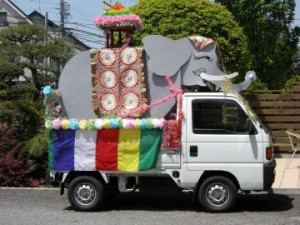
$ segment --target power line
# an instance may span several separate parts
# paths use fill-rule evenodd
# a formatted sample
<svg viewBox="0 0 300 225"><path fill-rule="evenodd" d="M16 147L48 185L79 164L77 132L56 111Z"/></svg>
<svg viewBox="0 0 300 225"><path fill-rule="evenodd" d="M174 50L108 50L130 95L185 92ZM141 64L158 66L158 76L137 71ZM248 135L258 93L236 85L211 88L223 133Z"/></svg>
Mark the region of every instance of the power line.
<svg viewBox="0 0 300 225"><path fill-rule="evenodd" d="M79 27L83 29L83 30L85 29L89 29L87 30L93 31L97 33L101 32L101 30L94 25L86 24L75 22L69 22L65 24L73 25L74 26L75 24L75 27Z"/></svg>
<svg viewBox="0 0 300 225"><path fill-rule="evenodd" d="M90 26L93 24L88 24L72 22L68 22L64 24L73 24L84 27ZM18 19L24 19L24 17L20 17L16 16L7 15L7 17ZM65 30L72 29L76 30L77 31L86 32L83 29L81 30L74 28L65 28ZM35 21L40 22L41 22L41 23L45 21L46 20L42 19L35 18ZM92 29L100 32L100 30L95 27L96 28L91 27L88 29ZM96 35L97 36L98 34L86 31L88 33L92 35ZM10 21L9 23L14 24L19 24L21 23L15 22ZM52 27L50 28L59 30L59 27L55 28L57 27ZM59 21L55 21L51 20L53 22L57 22ZM99 36L101 36L100 34Z"/></svg>
<svg viewBox="0 0 300 225"><path fill-rule="evenodd" d="M95 31L101 31L94 25L96 24L90 23L86 23L72 22L68 21L64 23L67 24L71 24L79 26L87 27L88 25L89 29L97 30ZM26 18L27 19L31 19L28 16L26 17L17 16L7 15L7 17L17 19L22 19ZM34 21L40 22L44 22L44 19L40 18L34 18ZM49 20L54 23L58 23L61 21L55 20L51 20L53 19ZM18 24L18 22L16 22L10 21L10 23L14 24Z"/></svg>
<svg viewBox="0 0 300 225"><path fill-rule="evenodd" d="M92 30L101 32L101 30L99 29L94 25L90 23L85 23L71 22L67 22L64 24L67 24L79 26L83 28L87 28L87 26L89 30ZM42 23L46 22L45 21L45 19L39 18L34 18L34 21ZM7 15L7 17L17 19L24 19L24 17L19 16L15 16ZM17 22L9 21L10 24L19 24L21 23ZM86 31L88 33L92 35L99 35L97 34L92 32ZM52 25L51 29L55 29L59 30L61 28L57 27L53 27ZM70 28L75 30L84 32L84 29L80 30L75 28ZM51 22L55 23L60 21L55 21L51 20ZM71 29L69 28L65 28L65 30ZM27 19L29 19L28 16ZM95 27L92 27L93 26Z"/></svg>
<svg viewBox="0 0 300 225"><path fill-rule="evenodd" d="M98 37L102 38L106 37L103 35L95 34L90 32L77 29L73 28L66 28L69 30L75 31L87 34L89 35Z"/></svg>

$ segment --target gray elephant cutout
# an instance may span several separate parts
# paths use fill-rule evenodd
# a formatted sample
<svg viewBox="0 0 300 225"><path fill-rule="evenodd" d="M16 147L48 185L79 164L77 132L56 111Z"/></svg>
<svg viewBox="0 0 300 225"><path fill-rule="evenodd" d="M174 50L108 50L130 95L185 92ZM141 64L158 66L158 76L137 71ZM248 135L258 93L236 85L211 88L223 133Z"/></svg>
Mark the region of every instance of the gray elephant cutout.
<svg viewBox="0 0 300 225"><path fill-rule="evenodd" d="M228 75L218 68L218 62L219 58L216 49L216 43L212 41L208 44L199 50L189 38L180 39L176 41L159 35L149 35L142 40L144 47L144 59L145 67L144 71L148 97L148 105L159 101L170 94L169 86L164 77L169 76L177 89L181 88L183 84L187 86L194 85L206 86L209 84L213 84L222 90L222 82L226 79L231 79L239 74L235 73ZM78 54L71 58L64 68L60 77L59 84L59 90L62 96L63 108L68 118L82 118L89 119L98 118L94 112L92 104L92 90L90 52L86 51ZM144 117L164 118L174 106L176 102L175 97L149 110ZM246 88L253 79L253 74L248 74L248 78L243 83L235 85L238 90L242 90Z"/></svg>

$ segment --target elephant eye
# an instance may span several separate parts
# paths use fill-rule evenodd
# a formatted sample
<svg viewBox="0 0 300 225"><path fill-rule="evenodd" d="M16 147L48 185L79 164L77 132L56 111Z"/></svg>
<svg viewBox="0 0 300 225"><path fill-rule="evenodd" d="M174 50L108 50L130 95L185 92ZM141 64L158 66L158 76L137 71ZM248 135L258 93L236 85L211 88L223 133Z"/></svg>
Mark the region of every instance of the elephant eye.
<svg viewBox="0 0 300 225"><path fill-rule="evenodd" d="M213 55L209 53L199 53L195 55L194 54L194 59L197 60L202 59L202 58L206 59L210 62L214 61L213 60Z"/></svg>
<svg viewBox="0 0 300 225"><path fill-rule="evenodd" d="M191 71L195 74L194 75L201 77L200 76L201 73L205 73L208 71L204 68L200 68L195 71Z"/></svg>

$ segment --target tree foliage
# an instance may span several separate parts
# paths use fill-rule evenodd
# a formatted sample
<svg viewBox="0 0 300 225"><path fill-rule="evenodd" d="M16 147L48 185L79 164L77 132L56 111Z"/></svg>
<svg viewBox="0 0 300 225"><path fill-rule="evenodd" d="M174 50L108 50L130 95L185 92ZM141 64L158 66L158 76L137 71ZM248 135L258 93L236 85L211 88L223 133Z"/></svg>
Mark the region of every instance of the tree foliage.
<svg viewBox="0 0 300 225"><path fill-rule="evenodd" d="M22 69L18 66L11 62L7 61L0 61L0 81L4 84L12 84L12 83L14 79L18 79L20 75L21 74L23 73Z"/></svg>
<svg viewBox="0 0 300 225"><path fill-rule="evenodd" d="M39 140L44 118L44 109L40 94L43 86L50 83L57 81L59 77L59 71L54 67L45 62L45 59L50 59L62 64L73 55L73 47L60 38L50 38L42 26L25 24L9 27L0 31L0 131L0 177L4 177L0 181L0 185L11 185L15 186L36 184L36 181L30 180L33 172L27 164L27 157L31 157L35 153L35 161L37 157L43 158L44 155L36 153L40 148L39 144L45 146L45 142L27 140ZM44 169L45 164L43 159L41 159L41 164ZM45 43L45 37L49 39ZM45 148L40 151L45 152ZM20 77L23 77L22 82Z"/></svg>
<svg viewBox="0 0 300 225"><path fill-rule="evenodd" d="M254 66L256 71L263 82L267 83L269 87L275 89L282 88L282 86L289 78L293 76L294 71L292 69L292 57L297 53L297 44L299 39L300 31L298 27L291 27L294 18L295 2L294 0L216 0L216 2L220 3L229 9L243 28L248 40L249 49L254 57Z"/></svg>
<svg viewBox="0 0 300 225"><path fill-rule="evenodd" d="M7 124L17 121L20 128L23 138L31 138L35 133L39 132L43 119L43 106L40 98L41 88L46 84L58 80L59 75L57 70L49 65L44 64L46 58L62 62L67 60L73 52L73 47L60 38L50 38L43 27L39 25L21 24L23 25L12 26L0 31L0 52L1 56L0 65L0 121ZM18 77L23 77L24 81L20 82ZM49 38L46 43L45 38Z"/></svg>
<svg viewBox="0 0 300 225"><path fill-rule="evenodd" d="M291 89L295 86L300 86L300 76L298 75L296 75L292 77L288 80L287 81L284 86L283 89L285 91L293 90Z"/></svg>
<svg viewBox="0 0 300 225"><path fill-rule="evenodd" d="M60 62L65 62L72 54L72 46L68 44L61 38L50 38L43 27L39 25L21 24L23 25L13 26L9 27L0 31L0 52L6 62L13 63L16 65L15 69L20 68L25 71L29 71L31 75L21 74L23 78L32 83L36 89L37 93L39 93L42 86L51 81L58 81L59 72L52 67L44 64L45 58L50 58ZM5 75L6 72L0 70L0 77ZM45 42L47 36L49 40ZM50 73L53 76L49 76Z"/></svg>
<svg viewBox="0 0 300 225"><path fill-rule="evenodd" d="M249 69L250 59L247 48L246 38L242 30L236 22L230 12L224 7L218 4L213 3L208 0L200 0L196 1L188 0L167 0L140 0L136 5L131 8L132 12L140 16L143 22L142 28L135 36L135 41L139 46L141 43L141 39L147 35L154 34L159 34L176 40L181 38L195 35L199 35L213 38L219 45L223 61L228 71L226 72L238 71L243 72Z"/></svg>

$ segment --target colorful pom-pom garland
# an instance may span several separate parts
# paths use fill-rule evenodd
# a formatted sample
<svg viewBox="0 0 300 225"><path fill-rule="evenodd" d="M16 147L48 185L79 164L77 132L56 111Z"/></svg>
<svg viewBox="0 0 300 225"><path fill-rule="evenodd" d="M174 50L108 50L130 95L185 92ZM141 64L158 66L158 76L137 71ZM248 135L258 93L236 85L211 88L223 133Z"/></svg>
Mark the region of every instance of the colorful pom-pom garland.
<svg viewBox="0 0 300 225"><path fill-rule="evenodd" d="M141 130L148 129L163 129L165 125L165 119L152 118L134 119L130 119L112 118L108 119L92 119L88 120L82 119L81 120L77 119L63 119L45 120L45 128L49 129L60 130L70 130L68 129L75 130L79 129L82 130L90 130L113 129L143 129Z"/></svg>

